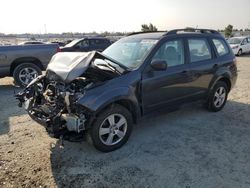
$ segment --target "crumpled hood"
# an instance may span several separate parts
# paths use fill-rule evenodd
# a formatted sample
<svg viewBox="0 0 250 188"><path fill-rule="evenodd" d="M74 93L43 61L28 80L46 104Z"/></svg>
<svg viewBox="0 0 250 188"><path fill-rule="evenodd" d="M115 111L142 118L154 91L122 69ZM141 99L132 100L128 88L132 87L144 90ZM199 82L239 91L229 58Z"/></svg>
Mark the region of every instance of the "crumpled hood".
<svg viewBox="0 0 250 188"><path fill-rule="evenodd" d="M62 81L69 82L82 75L88 68L91 61L95 55L95 52L61 52L54 55L49 63L46 72L50 71L54 73L58 76L59 76Z"/></svg>

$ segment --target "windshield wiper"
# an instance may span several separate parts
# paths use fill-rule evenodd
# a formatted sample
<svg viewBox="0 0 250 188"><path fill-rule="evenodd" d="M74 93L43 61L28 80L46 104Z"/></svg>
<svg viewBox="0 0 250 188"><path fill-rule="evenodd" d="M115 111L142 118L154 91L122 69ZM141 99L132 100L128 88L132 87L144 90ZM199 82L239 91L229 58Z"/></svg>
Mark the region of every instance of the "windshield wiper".
<svg viewBox="0 0 250 188"><path fill-rule="evenodd" d="M105 61L107 64L101 64L103 63L97 64L95 65L99 66L103 66L106 67L115 72L119 74L120 76L122 74L116 67L109 63Z"/></svg>
<svg viewBox="0 0 250 188"><path fill-rule="evenodd" d="M104 59L102 60L106 59L112 62L117 65L123 69L127 71L129 71L129 67L126 66L111 58L99 52L96 52L97 55L99 55L100 59ZM115 66L113 66L109 63L113 68Z"/></svg>

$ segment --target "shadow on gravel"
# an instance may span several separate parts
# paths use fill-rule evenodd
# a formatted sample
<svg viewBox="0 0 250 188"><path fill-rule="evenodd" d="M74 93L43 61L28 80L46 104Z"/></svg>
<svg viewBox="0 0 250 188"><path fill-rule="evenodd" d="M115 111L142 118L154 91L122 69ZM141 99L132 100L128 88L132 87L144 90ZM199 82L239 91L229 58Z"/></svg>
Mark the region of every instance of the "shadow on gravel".
<svg viewBox="0 0 250 188"><path fill-rule="evenodd" d="M249 116L250 112L250 105L231 101L228 102L223 111L216 113L207 112L200 104L194 104L183 107L181 110L166 114L161 113L160 115L142 120L139 124L134 126L133 132L127 144L120 149L110 153L102 153L97 151L90 145L85 142L79 143L75 143L65 142L64 149L60 149L57 144L51 151L51 159L52 171L56 184L60 187L150 187L250 187L250 182L249 178L250 172L250 165L249 161L250 155L250 120Z"/></svg>
<svg viewBox="0 0 250 188"><path fill-rule="evenodd" d="M0 126L0 135L7 134L9 131L9 118L13 116L23 115L24 111L20 109L17 105L17 100L15 100L14 93L14 91L18 92L21 89L12 85L0 85Z"/></svg>
<svg viewBox="0 0 250 188"><path fill-rule="evenodd" d="M240 56L235 56L238 58L249 58L250 57L250 53L245 53L247 54L243 54Z"/></svg>

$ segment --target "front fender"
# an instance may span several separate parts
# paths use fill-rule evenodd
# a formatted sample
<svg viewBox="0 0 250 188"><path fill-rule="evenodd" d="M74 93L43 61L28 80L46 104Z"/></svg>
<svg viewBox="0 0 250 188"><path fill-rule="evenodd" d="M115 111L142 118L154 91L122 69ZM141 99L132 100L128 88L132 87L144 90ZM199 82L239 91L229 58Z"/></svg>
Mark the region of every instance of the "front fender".
<svg viewBox="0 0 250 188"><path fill-rule="evenodd" d="M104 91L100 92L96 91L97 92L93 91L90 90L86 92L84 96L77 101L78 104L86 108L92 112L96 113L108 105L115 102L119 100L128 100L133 103L137 110L139 107L138 102L135 93L135 88L131 87L116 87L118 88L111 89ZM95 93L99 92L98 93L98 94Z"/></svg>

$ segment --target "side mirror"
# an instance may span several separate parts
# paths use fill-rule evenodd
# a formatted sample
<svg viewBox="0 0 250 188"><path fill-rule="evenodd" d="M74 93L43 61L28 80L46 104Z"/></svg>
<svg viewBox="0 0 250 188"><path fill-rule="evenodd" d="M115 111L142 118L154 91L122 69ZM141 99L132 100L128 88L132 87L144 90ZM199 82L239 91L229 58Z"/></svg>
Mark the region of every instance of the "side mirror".
<svg viewBox="0 0 250 188"><path fill-rule="evenodd" d="M79 45L75 45L74 48L76 49L80 49L80 46Z"/></svg>
<svg viewBox="0 0 250 188"><path fill-rule="evenodd" d="M159 71L163 71L167 69L167 62L164 60L155 60L151 62L151 66L154 70Z"/></svg>

